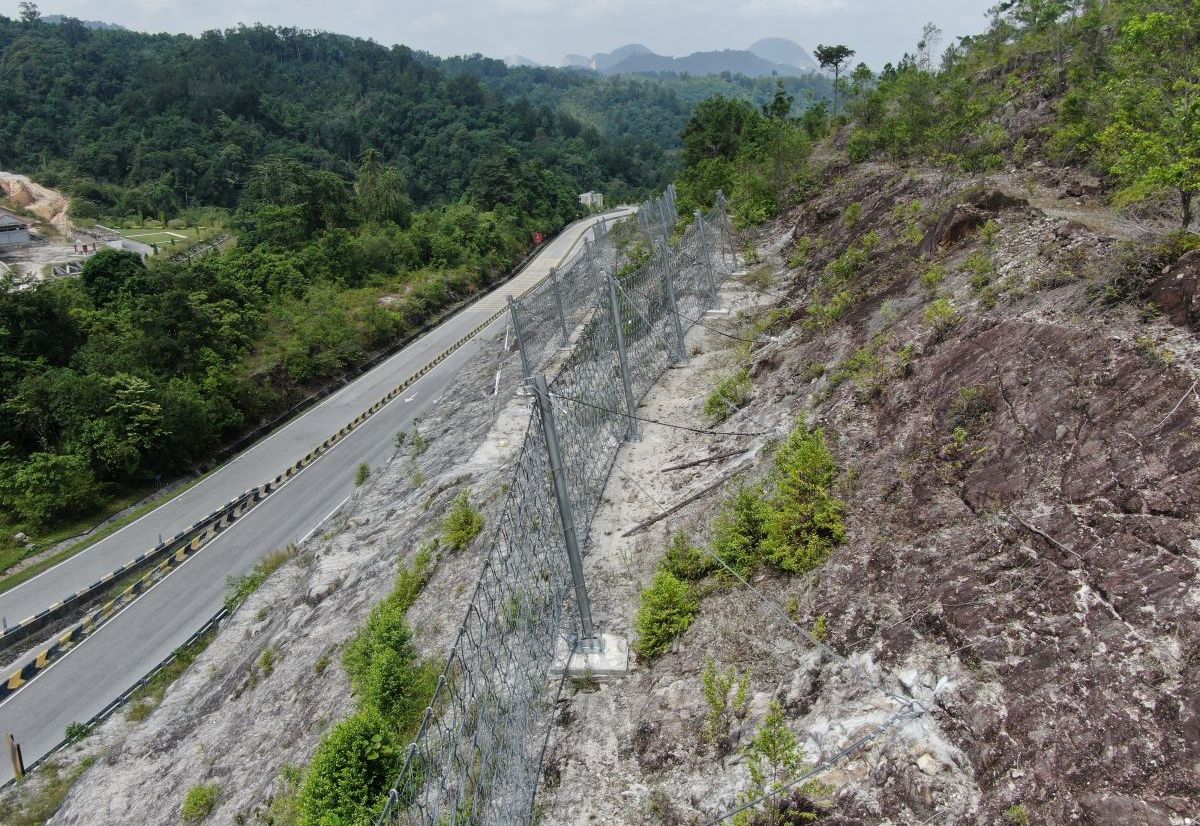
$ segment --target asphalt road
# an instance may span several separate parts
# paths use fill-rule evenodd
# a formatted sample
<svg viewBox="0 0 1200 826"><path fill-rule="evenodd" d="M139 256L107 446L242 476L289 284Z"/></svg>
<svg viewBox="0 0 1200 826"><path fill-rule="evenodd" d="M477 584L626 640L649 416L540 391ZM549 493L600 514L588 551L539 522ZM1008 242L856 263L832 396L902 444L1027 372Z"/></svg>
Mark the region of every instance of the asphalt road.
<svg viewBox="0 0 1200 826"><path fill-rule="evenodd" d="M481 345L470 341L222 534L151 590L0 706L0 737L12 732L28 765L59 743L68 723L90 719L181 644L222 606L228 576L247 573L264 554L305 538L352 494L357 467L364 462L376 468L392 456L396 432L411 428L413 419L425 413ZM87 550L0 597L0 613L14 621L34 613L120 565L207 514L245 490L271 478L298 459L503 306L508 295L517 295L542 279L591 228L594 218L570 226L546 246L517 277L463 310L295 420L260 441L188 491ZM0 759L0 784L13 776L8 759ZM487 336L504 323L503 317L479 336Z"/></svg>

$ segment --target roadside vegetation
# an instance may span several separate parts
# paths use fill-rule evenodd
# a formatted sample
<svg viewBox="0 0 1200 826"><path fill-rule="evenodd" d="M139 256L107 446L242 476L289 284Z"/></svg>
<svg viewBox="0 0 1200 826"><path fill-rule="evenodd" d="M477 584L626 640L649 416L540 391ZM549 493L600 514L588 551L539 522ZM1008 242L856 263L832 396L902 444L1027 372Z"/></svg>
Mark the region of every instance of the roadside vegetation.
<svg viewBox="0 0 1200 826"><path fill-rule="evenodd" d="M676 533L650 586L643 590L635 622L638 637L633 647L642 658L652 659L668 651L673 641L690 627L699 609L702 593L738 578L747 579L764 567L789 575L803 574L818 567L845 538L844 505L834 492L838 469L822 430L810 430L801 419L775 453L772 467L763 485L741 483L723 503L710 528L711 540L706 548L695 546L684 532Z"/></svg>
<svg viewBox="0 0 1200 826"><path fill-rule="evenodd" d="M356 701L356 712L338 723L322 738L307 769L290 771L287 792L272 803L270 821L283 826L324 826L332 821L347 826L373 823L383 803L386 789L398 773L405 758L404 747L413 739L442 672L442 658L421 658L415 646L405 615L433 575L442 546L451 552L463 550L484 528L483 516L471 505L468 489L457 495L441 525L438 538L428 541L397 574L392 592L372 610L363 628L343 647L342 663Z"/></svg>

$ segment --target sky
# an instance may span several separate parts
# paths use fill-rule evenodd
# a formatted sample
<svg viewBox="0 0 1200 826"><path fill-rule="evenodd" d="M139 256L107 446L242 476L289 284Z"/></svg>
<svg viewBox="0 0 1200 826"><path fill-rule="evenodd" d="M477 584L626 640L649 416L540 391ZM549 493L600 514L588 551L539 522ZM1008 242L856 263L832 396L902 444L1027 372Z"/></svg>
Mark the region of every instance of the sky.
<svg viewBox="0 0 1200 826"><path fill-rule="evenodd" d="M41 0L41 12L111 22L139 31L189 33L258 23L316 29L370 38L387 46L398 43L443 56L478 53L497 58L519 54L549 65L558 65L566 53L591 54L638 42L661 54L684 55L694 51L747 47L761 37L787 37L811 51L818 44L844 43L857 51L856 57L876 69L913 49L927 20L936 23L944 32L943 45L956 36L979 33L985 27L985 10L997 0L719 0L442 0L438 2L407 0L298 0L284 3L267 0ZM17 16L17 0L0 0L0 13Z"/></svg>

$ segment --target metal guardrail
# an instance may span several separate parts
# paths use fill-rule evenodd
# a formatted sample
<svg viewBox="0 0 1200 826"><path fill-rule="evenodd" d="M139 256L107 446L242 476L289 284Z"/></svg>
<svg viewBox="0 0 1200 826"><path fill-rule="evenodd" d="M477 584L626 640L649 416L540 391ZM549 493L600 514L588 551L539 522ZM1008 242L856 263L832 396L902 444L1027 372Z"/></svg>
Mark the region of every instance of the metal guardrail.
<svg viewBox="0 0 1200 826"><path fill-rule="evenodd" d="M149 683L178 657L181 651L192 645L218 626L228 613L227 608L223 607L186 641L95 715L83 722L83 726L89 730L105 720L128 701L136 692ZM62 740L43 755L24 767L26 775L49 760L58 752L74 742L64 736ZM0 785L1 791L18 780L14 777Z"/></svg>

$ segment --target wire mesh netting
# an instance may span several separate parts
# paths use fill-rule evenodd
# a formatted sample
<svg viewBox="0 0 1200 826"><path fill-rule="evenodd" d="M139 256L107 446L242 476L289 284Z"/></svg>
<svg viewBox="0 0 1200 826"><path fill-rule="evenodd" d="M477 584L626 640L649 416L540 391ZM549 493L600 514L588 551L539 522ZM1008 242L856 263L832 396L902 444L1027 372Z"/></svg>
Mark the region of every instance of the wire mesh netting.
<svg viewBox="0 0 1200 826"><path fill-rule="evenodd" d="M632 409L670 365L683 357L682 336L715 300L715 288L735 267L730 225L721 204L695 220L672 246L677 220L673 189L641 209L654 209L671 223L659 232L638 220L656 250L648 263L617 279L619 252L612 233L602 230L548 279L510 305L512 326L528 373L538 373L566 340L574 338L549 387L571 514L558 511L541 409L529 424L486 561L436 691L379 820L379 824L525 824L531 822L544 751L564 678L552 676L558 652L572 649L580 634L562 519L569 519L584 545L621 442L636 429Z"/></svg>

